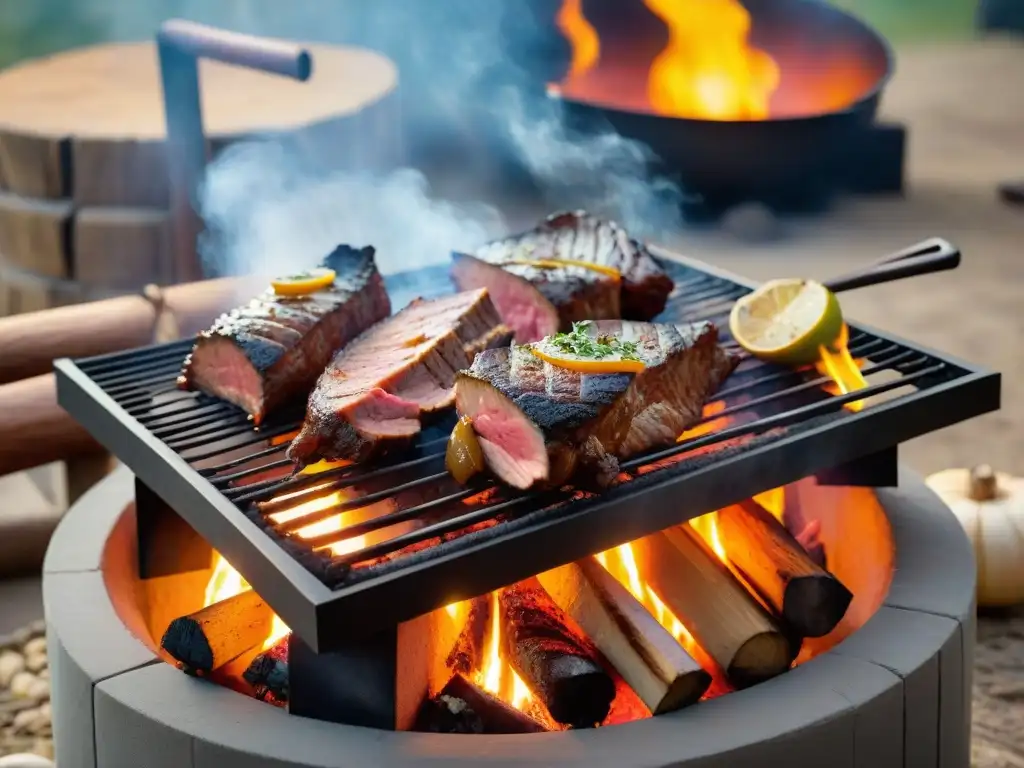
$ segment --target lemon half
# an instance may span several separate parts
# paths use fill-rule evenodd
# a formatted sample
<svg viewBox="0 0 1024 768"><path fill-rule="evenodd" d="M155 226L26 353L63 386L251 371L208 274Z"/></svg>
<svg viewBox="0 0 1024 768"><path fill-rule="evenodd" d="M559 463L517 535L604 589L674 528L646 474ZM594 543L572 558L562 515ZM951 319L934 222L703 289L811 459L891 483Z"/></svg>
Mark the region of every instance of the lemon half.
<svg viewBox="0 0 1024 768"><path fill-rule="evenodd" d="M835 294L819 282L803 279L781 279L767 282L750 294L737 300L731 311L729 323L731 333L740 346L756 357L777 363L794 366L812 364L820 358L820 346L830 347L840 337L844 324L841 308Z"/></svg>

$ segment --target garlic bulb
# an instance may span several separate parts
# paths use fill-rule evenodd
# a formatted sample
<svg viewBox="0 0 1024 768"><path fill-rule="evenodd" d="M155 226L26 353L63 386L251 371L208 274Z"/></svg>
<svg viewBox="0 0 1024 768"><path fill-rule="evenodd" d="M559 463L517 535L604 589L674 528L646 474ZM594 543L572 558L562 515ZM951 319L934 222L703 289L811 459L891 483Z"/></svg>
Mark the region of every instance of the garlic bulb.
<svg viewBox="0 0 1024 768"><path fill-rule="evenodd" d="M977 601L979 606L994 607L1024 603L1024 479L995 471L988 465L980 465L970 469L948 469L929 476L925 482L949 507L963 527L973 546L977 568Z"/></svg>

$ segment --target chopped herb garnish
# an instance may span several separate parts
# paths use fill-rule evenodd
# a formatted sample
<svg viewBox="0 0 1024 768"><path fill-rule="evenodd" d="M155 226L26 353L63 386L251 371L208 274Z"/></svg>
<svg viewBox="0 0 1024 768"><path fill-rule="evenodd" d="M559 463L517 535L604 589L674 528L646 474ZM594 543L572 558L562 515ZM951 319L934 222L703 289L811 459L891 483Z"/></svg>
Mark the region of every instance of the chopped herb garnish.
<svg viewBox="0 0 1024 768"><path fill-rule="evenodd" d="M564 353L571 354L581 358L602 359L607 357L616 356L623 360L639 360L637 341L623 341L611 335L603 334L596 337L590 336L587 330L591 325L591 321L574 322L570 332L556 334L547 340L549 344Z"/></svg>

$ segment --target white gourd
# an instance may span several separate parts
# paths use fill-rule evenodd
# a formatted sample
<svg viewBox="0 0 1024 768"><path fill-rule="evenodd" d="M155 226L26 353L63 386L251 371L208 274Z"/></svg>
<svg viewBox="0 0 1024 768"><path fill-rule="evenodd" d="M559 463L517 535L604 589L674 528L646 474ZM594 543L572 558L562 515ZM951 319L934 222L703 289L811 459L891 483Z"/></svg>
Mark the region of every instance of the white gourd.
<svg viewBox="0 0 1024 768"><path fill-rule="evenodd" d="M980 465L970 469L947 469L929 476L925 482L949 507L963 527L973 546L977 567L977 601L979 606L998 607L1024 603L1024 479L993 470L989 465Z"/></svg>

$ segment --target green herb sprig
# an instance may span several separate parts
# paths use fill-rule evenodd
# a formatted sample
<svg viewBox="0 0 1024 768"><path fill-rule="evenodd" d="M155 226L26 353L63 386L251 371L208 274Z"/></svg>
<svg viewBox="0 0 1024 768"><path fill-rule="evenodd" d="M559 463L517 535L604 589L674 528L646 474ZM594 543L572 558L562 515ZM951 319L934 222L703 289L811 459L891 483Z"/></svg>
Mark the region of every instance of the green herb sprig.
<svg viewBox="0 0 1024 768"><path fill-rule="evenodd" d="M573 323L571 331L567 333L558 333L548 339L549 343L561 352L584 358L599 359L617 355L620 359L639 361L638 346L637 342L621 340L614 336L603 334L593 338L588 332L588 328L593 324L590 320Z"/></svg>

